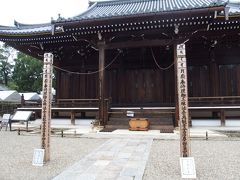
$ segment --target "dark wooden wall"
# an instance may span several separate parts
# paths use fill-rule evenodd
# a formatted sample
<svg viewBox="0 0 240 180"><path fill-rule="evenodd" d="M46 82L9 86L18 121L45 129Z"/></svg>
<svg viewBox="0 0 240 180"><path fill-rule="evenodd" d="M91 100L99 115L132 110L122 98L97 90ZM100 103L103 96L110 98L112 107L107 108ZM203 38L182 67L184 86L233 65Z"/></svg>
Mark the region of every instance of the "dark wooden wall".
<svg viewBox="0 0 240 180"><path fill-rule="evenodd" d="M114 105L126 105L130 106L139 105L164 105L173 104L175 100L175 91L174 68L173 66L166 70L159 69L153 60L150 48L140 48L138 49L124 49L123 52L109 68L107 68L105 76L106 80L106 98L111 97ZM195 46L192 45L187 47L188 74L189 96L223 96L240 95L240 55L238 46L231 48L226 52L224 47L220 47L215 49L209 49L199 45ZM57 81L57 98L98 98L98 74L88 75L78 75L62 72L58 72ZM83 72L96 71L98 67L98 57L96 52L88 61L84 60L84 68L81 60L74 60L61 65L62 67L74 71ZM173 49L163 48L153 48L153 51L159 65L163 67L169 66L173 61ZM107 51L106 60L106 65L111 62L117 51ZM214 57L210 52L214 52Z"/></svg>

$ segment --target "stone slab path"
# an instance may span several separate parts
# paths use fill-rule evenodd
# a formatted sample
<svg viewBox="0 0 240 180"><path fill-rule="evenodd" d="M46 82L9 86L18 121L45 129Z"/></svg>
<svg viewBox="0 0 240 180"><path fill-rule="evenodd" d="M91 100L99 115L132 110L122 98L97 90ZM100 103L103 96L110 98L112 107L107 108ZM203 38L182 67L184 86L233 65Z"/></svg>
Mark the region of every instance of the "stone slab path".
<svg viewBox="0 0 240 180"><path fill-rule="evenodd" d="M153 140L148 138L142 139L111 139L107 141L98 148L78 162L54 178L54 180L115 180L141 180L143 176L146 164L150 151Z"/></svg>

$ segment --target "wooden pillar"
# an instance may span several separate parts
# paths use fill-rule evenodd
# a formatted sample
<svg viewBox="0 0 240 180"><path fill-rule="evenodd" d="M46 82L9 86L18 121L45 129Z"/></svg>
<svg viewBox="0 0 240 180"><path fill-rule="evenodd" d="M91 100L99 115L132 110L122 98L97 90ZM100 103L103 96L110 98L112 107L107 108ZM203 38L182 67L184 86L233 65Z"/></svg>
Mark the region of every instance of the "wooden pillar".
<svg viewBox="0 0 240 180"><path fill-rule="evenodd" d="M220 95L220 90L219 92L220 88L219 75L219 69L217 64L215 60L215 55L214 48L211 48L210 53L210 59L209 70L209 74L210 84L209 82L210 90L210 96L211 96L215 97ZM218 117L218 113L220 112L217 111L212 111L212 118L214 118Z"/></svg>
<svg viewBox="0 0 240 180"><path fill-rule="evenodd" d="M57 69L56 72L56 79L55 77L56 81L55 79L56 85L56 89L55 104L57 106L59 106L58 101L58 99L61 99L61 88L62 90L61 85L61 79L62 75L61 71ZM54 65L58 67L61 67L61 63L59 61L55 61ZM53 114L54 117L59 117L59 111L55 111Z"/></svg>
<svg viewBox="0 0 240 180"><path fill-rule="evenodd" d="M105 47L105 42L101 40L98 44L99 50L99 120L101 125L105 125L105 107L105 68L104 70L105 64L105 50L104 45Z"/></svg>
<svg viewBox="0 0 240 180"><path fill-rule="evenodd" d="M217 64L215 60L215 53L213 47L210 51L210 59L209 70L210 86L210 95L213 96L219 96L219 90L220 86L219 81L219 69Z"/></svg>
<svg viewBox="0 0 240 180"><path fill-rule="evenodd" d="M178 100L178 96L177 81L177 46L178 45L174 44L174 69L175 85L175 119L174 123L175 127L179 127L179 111Z"/></svg>
<svg viewBox="0 0 240 180"><path fill-rule="evenodd" d="M51 126L50 128L51 112L52 92L52 70L53 58L53 54L51 53L45 53L44 56L43 78L43 83L42 90L43 94L42 105L42 117L41 134L41 138L42 138L41 143L41 147L45 150L44 157L44 162L46 162L50 160L50 138Z"/></svg>
<svg viewBox="0 0 240 180"><path fill-rule="evenodd" d="M177 85L178 97L177 95L178 100L179 118L180 138L180 156L183 157L189 157L190 155L190 147L189 126L189 122L188 101L188 95L187 66L186 55L185 48L185 44L178 44L175 49L176 49L175 53L177 54L175 55L177 64L176 63L177 81Z"/></svg>
<svg viewBox="0 0 240 180"><path fill-rule="evenodd" d="M57 99L60 99L61 95L60 93L61 93L60 89L61 91L61 71L57 69L56 72L56 79L55 77L56 81L55 79L56 85L56 93L55 100L57 103ZM55 66L60 67L61 67L61 63L58 61L54 63Z"/></svg>

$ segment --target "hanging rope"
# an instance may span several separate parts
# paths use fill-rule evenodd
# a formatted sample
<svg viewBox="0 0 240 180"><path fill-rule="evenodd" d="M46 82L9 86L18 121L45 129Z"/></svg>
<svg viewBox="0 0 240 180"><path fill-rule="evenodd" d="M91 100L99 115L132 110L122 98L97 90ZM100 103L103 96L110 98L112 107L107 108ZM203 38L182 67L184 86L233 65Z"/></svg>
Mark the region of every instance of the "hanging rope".
<svg viewBox="0 0 240 180"><path fill-rule="evenodd" d="M171 68L174 64L174 60L169 66L165 67L161 67L158 63L153 52L152 47L151 49L151 53L155 63L159 69L163 70L167 70Z"/></svg>
<svg viewBox="0 0 240 180"><path fill-rule="evenodd" d="M64 69L53 65L53 67L64 72L66 72L70 74L83 75L89 75L96 74L103 71L107 68L113 64L113 63L119 56L122 52L120 50L119 52L108 65L104 67L104 68L97 71L90 72L86 73L75 72Z"/></svg>

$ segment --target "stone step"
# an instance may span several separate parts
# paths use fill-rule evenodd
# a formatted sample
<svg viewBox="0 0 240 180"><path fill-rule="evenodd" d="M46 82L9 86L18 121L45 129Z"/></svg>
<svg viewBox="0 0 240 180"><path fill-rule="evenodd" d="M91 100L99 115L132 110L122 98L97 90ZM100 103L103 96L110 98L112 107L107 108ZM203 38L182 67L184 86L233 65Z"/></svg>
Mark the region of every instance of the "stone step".
<svg viewBox="0 0 240 180"><path fill-rule="evenodd" d="M171 117L171 118L175 116L172 114L149 114L151 113L145 114L146 113L142 114L134 114L134 117L160 117L158 118L167 117ZM109 117L121 117L122 118L127 117L126 114L109 114Z"/></svg>
<svg viewBox="0 0 240 180"><path fill-rule="evenodd" d="M150 125L173 125L173 123L171 122L150 122ZM127 125L130 123L126 122L108 122L107 125Z"/></svg>
<svg viewBox="0 0 240 180"><path fill-rule="evenodd" d="M151 118L145 117L133 117L136 118L145 118L151 121L172 121L172 118L168 117L149 117ZM132 118L129 117L109 117L109 121L128 121Z"/></svg>
<svg viewBox="0 0 240 180"><path fill-rule="evenodd" d="M173 133L174 127L175 126L169 125L150 125L149 130L161 130L159 131ZM106 125L105 128L105 130L109 129L109 130L113 131L117 129L129 129L129 125Z"/></svg>
<svg viewBox="0 0 240 180"><path fill-rule="evenodd" d="M105 129L115 129L113 130L120 129L128 129L129 127L129 125L125 125L121 124L122 125L107 125L106 124Z"/></svg>
<svg viewBox="0 0 240 180"><path fill-rule="evenodd" d="M158 125L165 124L171 124L169 125L173 124L173 120L168 118L164 119L154 118L148 118L150 122L150 124L154 125L154 124ZM106 123L109 124L128 124L128 123L130 119L128 118L110 118L108 122Z"/></svg>

